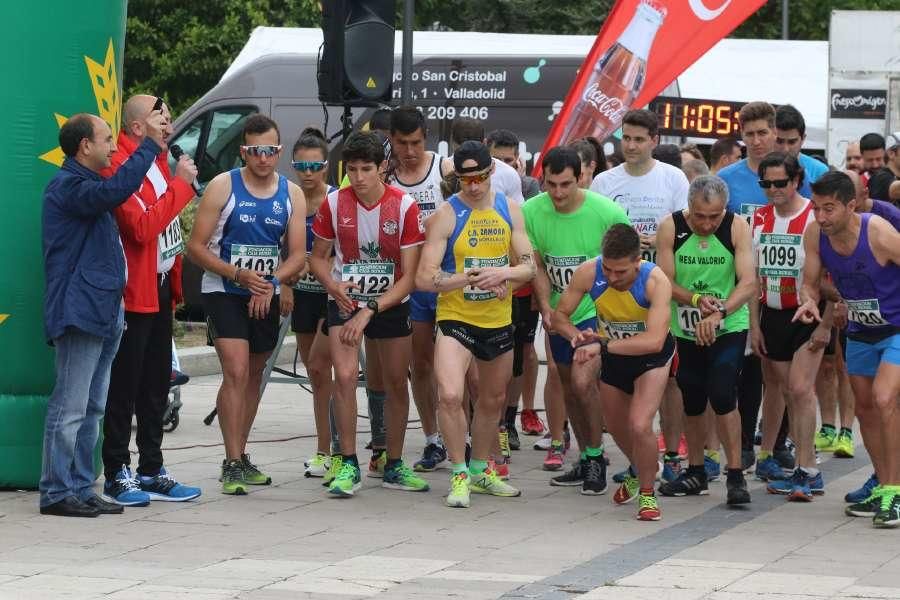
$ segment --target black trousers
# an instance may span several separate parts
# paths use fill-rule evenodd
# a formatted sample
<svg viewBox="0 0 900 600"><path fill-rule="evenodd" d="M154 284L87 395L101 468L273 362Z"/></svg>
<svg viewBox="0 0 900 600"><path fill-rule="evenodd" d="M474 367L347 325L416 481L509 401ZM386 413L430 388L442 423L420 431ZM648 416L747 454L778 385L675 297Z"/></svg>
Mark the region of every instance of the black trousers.
<svg viewBox="0 0 900 600"><path fill-rule="evenodd" d="M129 446L133 414L137 418L136 442L139 451L138 474L155 477L163 465L161 447L163 436L163 417L166 409L171 372L172 352L171 348L172 328L171 292L169 277L165 278L159 286L159 313L147 313L125 312L126 328L112 366L104 422L104 439L102 449L105 475L109 480L124 465L131 465Z"/></svg>
<svg viewBox="0 0 900 600"><path fill-rule="evenodd" d="M754 441L763 395L763 382L761 361L755 354L744 356L742 371L737 384L738 405L742 424L742 450L754 450ZM774 446L775 451L786 448L786 439L789 433L789 421L786 409L778 433Z"/></svg>

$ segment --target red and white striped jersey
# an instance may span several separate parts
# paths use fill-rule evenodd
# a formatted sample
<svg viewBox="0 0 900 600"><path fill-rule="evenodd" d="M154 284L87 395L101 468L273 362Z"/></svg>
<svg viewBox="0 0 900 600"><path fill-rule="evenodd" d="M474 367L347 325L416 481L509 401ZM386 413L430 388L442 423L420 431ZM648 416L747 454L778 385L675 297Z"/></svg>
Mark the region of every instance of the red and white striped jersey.
<svg viewBox="0 0 900 600"><path fill-rule="evenodd" d="M803 235L808 224L814 220L812 203L805 198L802 208L794 214L782 218L776 213L774 205L768 204L755 210L752 230L755 261L761 289L761 302L773 309L787 309L796 308L799 304L799 290L802 284L802 275L805 259Z"/></svg>
<svg viewBox="0 0 900 600"><path fill-rule="evenodd" d="M409 195L396 188L386 185L384 194L375 205L368 207L361 202L351 187L333 191L320 206L314 220L312 231L316 236L334 242L335 257L333 262L332 275L335 281L348 280L357 270L345 268L349 265L360 264L384 265L391 270L390 285L402 276L401 250L406 248L424 243L424 222L415 200Z"/></svg>

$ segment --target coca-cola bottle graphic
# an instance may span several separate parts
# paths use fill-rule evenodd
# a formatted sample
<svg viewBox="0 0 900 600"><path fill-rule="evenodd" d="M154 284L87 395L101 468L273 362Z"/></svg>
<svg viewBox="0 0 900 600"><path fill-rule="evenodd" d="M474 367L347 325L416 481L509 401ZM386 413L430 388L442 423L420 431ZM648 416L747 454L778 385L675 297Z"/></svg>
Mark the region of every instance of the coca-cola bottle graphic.
<svg viewBox="0 0 900 600"><path fill-rule="evenodd" d="M607 50L596 64L559 141L561 146L574 140L590 136L602 141L616 130L643 86L648 55L658 30L665 16L665 11L645 1L638 4L636 11L630 22L617 41Z"/></svg>

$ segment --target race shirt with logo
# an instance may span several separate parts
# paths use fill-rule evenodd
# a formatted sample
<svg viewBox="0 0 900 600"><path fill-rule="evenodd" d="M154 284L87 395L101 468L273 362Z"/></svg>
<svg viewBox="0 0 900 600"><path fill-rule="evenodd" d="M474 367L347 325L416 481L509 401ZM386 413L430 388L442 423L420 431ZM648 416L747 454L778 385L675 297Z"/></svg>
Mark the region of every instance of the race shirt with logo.
<svg viewBox="0 0 900 600"><path fill-rule="evenodd" d="M267 198L258 198L247 191L239 168L230 171L231 194L222 210L208 246L211 251L233 266L255 271L264 277L273 275L279 264L283 238L292 210L287 178L279 176L276 193ZM203 293L224 292L241 295L250 295L250 291L237 286L228 278L206 271L203 276L201 288Z"/></svg>
<svg viewBox="0 0 900 600"><path fill-rule="evenodd" d="M455 194L447 200L455 212L455 226L447 241L445 254L441 264L441 270L448 273L461 273L486 267L507 267L510 263L509 256L511 249L512 223L506 197L501 193L495 192L492 207L484 209L473 209L467 205ZM511 294L506 294L501 300L493 292L473 286L467 286L463 288L439 293L437 301L436 321L460 321L482 328L500 328L511 324Z"/></svg>
<svg viewBox="0 0 900 600"><path fill-rule="evenodd" d="M359 286L347 294L351 299L363 304L382 295L389 290L402 275L401 250L424 243L424 223L415 200L400 189L387 185L382 196L373 206L367 206L360 201L351 187L330 192L316 214L312 230L317 237L334 242L334 257L331 274L334 281L352 282Z"/></svg>
<svg viewBox="0 0 900 600"><path fill-rule="evenodd" d="M900 332L900 266L890 262L882 267L873 255L869 242L868 230L871 213L862 213L858 244L849 256L839 254L833 249L827 236L820 232L820 254L824 268L830 273L837 290L848 306L848 338L864 341L876 341Z"/></svg>
<svg viewBox="0 0 900 600"><path fill-rule="evenodd" d="M602 268L602 256L596 260L595 279L589 293L595 307L598 323L598 333L608 339L624 339L646 331L650 302L646 295L646 285L655 264L641 260L638 276L630 288L624 291L616 290L610 287Z"/></svg>
<svg viewBox="0 0 900 600"><path fill-rule="evenodd" d="M770 308L779 310L796 308L799 304L799 291L802 285L802 275L805 258L803 234L807 227L814 219L811 202L804 198L802 208L795 213L786 217L780 217L772 204L756 209L752 229L754 255L761 289L761 302Z"/></svg>
<svg viewBox="0 0 900 600"><path fill-rule="evenodd" d="M661 220L669 214L687 208L689 183L681 170L657 160L652 169L646 174L634 177L627 172L624 164L600 173L594 178L590 189L611 199L624 208L631 225L642 235L655 235ZM657 259L655 247L642 251L642 259L653 262Z"/></svg>
<svg viewBox="0 0 900 600"><path fill-rule="evenodd" d="M570 213L557 212L549 195L544 193L530 199L522 207L526 231L535 252L539 254L544 265L551 285L550 296L550 306L555 309L563 292L571 282L575 269L582 263L599 255L601 251L602 241L608 229L616 223L630 224L623 208L604 196L586 189L584 201L578 209ZM586 294L570 317L575 324L595 316L594 304Z"/></svg>
<svg viewBox="0 0 900 600"><path fill-rule="evenodd" d="M712 296L724 302L736 286L735 250L731 235L732 224L735 217L734 213L727 211L718 229L710 236L698 235L690 228L682 211L677 211L673 216L675 227L674 253L675 273L674 282L692 293ZM681 304L672 300L671 333L680 338L695 339L696 325L703 318L699 308ZM717 330L717 335L747 330L749 325L749 310L745 303L738 309L727 315Z"/></svg>
<svg viewBox="0 0 900 600"><path fill-rule="evenodd" d="M431 216L444 201L441 190L441 183L443 179L441 171L442 157L434 152L426 152L430 157L430 165L425 175L420 181L413 183L401 182L395 173L387 183L401 190L413 198L417 204L419 211L425 219Z"/></svg>

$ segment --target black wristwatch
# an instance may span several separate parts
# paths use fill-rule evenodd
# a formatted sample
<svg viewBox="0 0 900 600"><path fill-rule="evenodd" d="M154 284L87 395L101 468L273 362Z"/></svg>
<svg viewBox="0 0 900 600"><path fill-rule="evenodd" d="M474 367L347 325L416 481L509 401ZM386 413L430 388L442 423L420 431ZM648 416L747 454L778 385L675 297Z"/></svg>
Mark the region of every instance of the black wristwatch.
<svg viewBox="0 0 900 600"><path fill-rule="evenodd" d="M371 299L367 301L365 307L373 311L373 313L377 315L379 312L379 306L376 300L372 299Z"/></svg>
<svg viewBox="0 0 900 600"><path fill-rule="evenodd" d="M598 339L598 341L601 347L601 352L606 353L608 353L608 346L610 342L609 338L603 337Z"/></svg>

